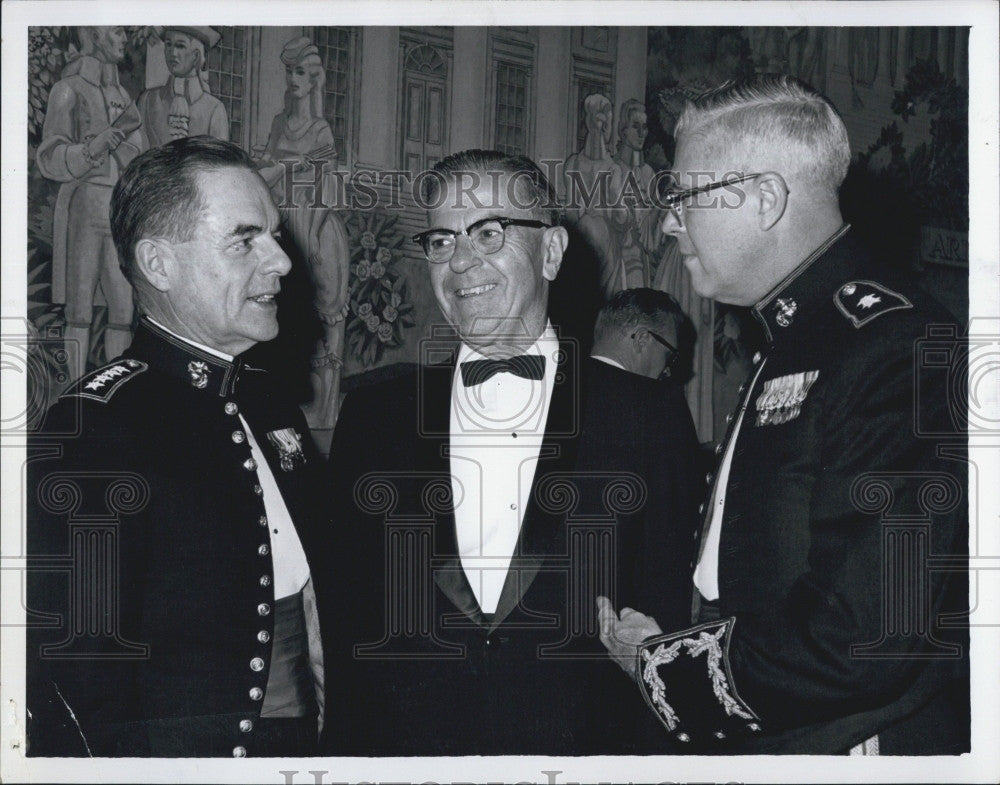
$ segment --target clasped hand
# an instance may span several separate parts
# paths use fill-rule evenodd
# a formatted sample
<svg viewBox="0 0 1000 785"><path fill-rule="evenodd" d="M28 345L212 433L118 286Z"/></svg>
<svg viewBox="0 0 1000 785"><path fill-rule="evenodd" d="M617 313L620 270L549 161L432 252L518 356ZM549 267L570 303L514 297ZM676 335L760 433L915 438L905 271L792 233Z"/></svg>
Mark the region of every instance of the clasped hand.
<svg viewBox="0 0 1000 785"><path fill-rule="evenodd" d="M648 637L662 634L662 630L653 618L633 609L626 607L622 609L620 614L616 613L609 599L601 595L597 598L598 620L601 628L600 639L614 661L629 675L634 677L636 670L636 656L639 645Z"/></svg>

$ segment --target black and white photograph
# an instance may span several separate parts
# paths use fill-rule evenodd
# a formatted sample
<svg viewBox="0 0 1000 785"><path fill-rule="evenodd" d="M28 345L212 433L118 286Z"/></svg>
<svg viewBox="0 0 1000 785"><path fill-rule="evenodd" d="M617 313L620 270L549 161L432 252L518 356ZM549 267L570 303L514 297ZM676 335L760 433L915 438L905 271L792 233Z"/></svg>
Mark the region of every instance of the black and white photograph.
<svg viewBox="0 0 1000 785"><path fill-rule="evenodd" d="M522 2L139 2L12 0L3 10L2 569L0 573L0 780L7 782L727 782L995 782L1000 775L1000 668L1000 253L998 5L990 2Z"/></svg>

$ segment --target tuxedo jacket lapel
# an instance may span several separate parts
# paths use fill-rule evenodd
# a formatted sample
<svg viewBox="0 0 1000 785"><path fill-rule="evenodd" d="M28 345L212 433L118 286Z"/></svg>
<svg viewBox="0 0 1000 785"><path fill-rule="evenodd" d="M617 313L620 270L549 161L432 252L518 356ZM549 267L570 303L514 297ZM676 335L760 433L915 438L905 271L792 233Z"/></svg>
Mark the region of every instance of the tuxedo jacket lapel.
<svg viewBox="0 0 1000 785"><path fill-rule="evenodd" d="M451 473L448 455L450 424L451 389L455 368L455 355L450 362L426 366L421 370L420 403L419 409L421 421L418 425L418 447L415 464L418 469L426 468L435 474L450 478ZM432 572L435 583L460 612L477 624L483 624L482 612L459 559L453 499L449 490L449 501L444 510L436 512Z"/></svg>
<svg viewBox="0 0 1000 785"><path fill-rule="evenodd" d="M513 557L493 619L493 627L499 625L518 605L530 587L546 558L566 544L564 536L566 515L545 510L539 505L540 480L551 474L560 474L572 470L575 465L580 435L579 422L580 402L582 393L580 367L581 360L566 342L562 342L561 358L549 408L544 439L533 479L530 500L523 519Z"/></svg>

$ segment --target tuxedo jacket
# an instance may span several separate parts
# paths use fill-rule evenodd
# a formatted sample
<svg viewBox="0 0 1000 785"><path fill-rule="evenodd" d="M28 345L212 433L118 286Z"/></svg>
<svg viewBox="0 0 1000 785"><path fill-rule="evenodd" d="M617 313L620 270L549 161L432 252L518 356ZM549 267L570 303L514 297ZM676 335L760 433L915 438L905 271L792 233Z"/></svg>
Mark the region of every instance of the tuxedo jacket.
<svg viewBox="0 0 1000 785"><path fill-rule="evenodd" d="M574 754L627 752L634 749L647 719L628 710L634 695L598 640L595 596L607 593L619 604L647 603L665 618L682 618L690 611L690 560L694 543L697 484L692 476L697 444L691 417L680 390L575 355L569 346L562 352L531 495L499 604L493 616L483 615L458 559L448 454L453 361L420 368L411 375L350 394L343 405L332 444L330 482L336 534L330 556L338 595L324 603L324 652L331 675L328 716L321 744L324 755L409 755Z"/></svg>
<svg viewBox="0 0 1000 785"><path fill-rule="evenodd" d="M47 414L44 431L32 439L28 471L27 536L31 567L28 578L29 754L43 755L148 756L212 756L253 755L259 717L270 670L275 607L273 567L263 498L240 413L245 417L277 483L317 580L324 575L315 562L317 462L302 415L268 373L218 359L142 321L125 355L77 381Z"/></svg>

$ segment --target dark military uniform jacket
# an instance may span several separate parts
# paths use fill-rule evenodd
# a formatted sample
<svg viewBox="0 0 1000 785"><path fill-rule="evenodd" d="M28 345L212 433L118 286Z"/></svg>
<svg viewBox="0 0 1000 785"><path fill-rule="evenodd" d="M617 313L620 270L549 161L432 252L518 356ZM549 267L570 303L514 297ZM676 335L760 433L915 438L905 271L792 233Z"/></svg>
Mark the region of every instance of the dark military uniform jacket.
<svg viewBox="0 0 1000 785"><path fill-rule="evenodd" d="M317 506L312 472L318 464L300 411L282 397L267 373L207 354L142 320L130 349L119 359L77 381L48 413L43 434L34 439L28 474L28 545L32 566L28 582L29 755L226 756L252 754L270 667L275 604L272 562L263 496L239 413L243 414L270 466L308 558L312 559Z"/></svg>
<svg viewBox="0 0 1000 785"><path fill-rule="evenodd" d="M918 349L939 335L951 336L944 348L959 349L956 335L948 313L918 288L881 270L844 227L753 309L767 340L739 404L746 409L733 451L719 543L717 615L695 600L694 627L648 639L639 649L637 679L646 701L666 730L665 751L845 754L857 745L886 754L955 753L969 749L967 646L960 629L967 603L964 557L967 551L967 503L962 401L949 401L947 384L926 382ZM720 453L724 455L739 415L736 411Z"/></svg>

